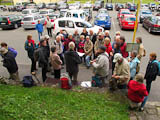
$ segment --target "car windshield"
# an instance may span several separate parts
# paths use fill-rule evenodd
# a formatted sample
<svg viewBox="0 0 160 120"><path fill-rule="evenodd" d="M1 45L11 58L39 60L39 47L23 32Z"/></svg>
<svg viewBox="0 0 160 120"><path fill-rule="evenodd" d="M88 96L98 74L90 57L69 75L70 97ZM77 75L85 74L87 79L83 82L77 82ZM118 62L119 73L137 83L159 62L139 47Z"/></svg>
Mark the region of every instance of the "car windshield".
<svg viewBox="0 0 160 120"><path fill-rule="evenodd" d="M0 17L0 22L7 22L7 18L3 17Z"/></svg>
<svg viewBox="0 0 160 120"><path fill-rule="evenodd" d="M22 14L29 14L29 11L22 11Z"/></svg>
<svg viewBox="0 0 160 120"><path fill-rule="evenodd" d="M24 21L33 21L33 17L27 17L22 20Z"/></svg>
<svg viewBox="0 0 160 120"><path fill-rule="evenodd" d="M142 14L153 14L149 11L142 11Z"/></svg>
<svg viewBox="0 0 160 120"><path fill-rule="evenodd" d="M40 14L47 14L49 12L47 11L40 11Z"/></svg>
<svg viewBox="0 0 160 120"><path fill-rule="evenodd" d="M129 22L132 21L136 21L136 18L130 17L124 19Z"/></svg>
<svg viewBox="0 0 160 120"><path fill-rule="evenodd" d="M98 15L97 20L105 21L107 18L106 16L99 16Z"/></svg>
<svg viewBox="0 0 160 120"><path fill-rule="evenodd" d="M105 10L101 10L98 12L104 14L105 13L109 13Z"/></svg>
<svg viewBox="0 0 160 120"><path fill-rule="evenodd" d="M83 23L88 27L86 28L90 28L93 27L90 23L86 22Z"/></svg>
<svg viewBox="0 0 160 120"><path fill-rule="evenodd" d="M122 14L131 14L131 13L127 11L123 11L123 12L120 13Z"/></svg>

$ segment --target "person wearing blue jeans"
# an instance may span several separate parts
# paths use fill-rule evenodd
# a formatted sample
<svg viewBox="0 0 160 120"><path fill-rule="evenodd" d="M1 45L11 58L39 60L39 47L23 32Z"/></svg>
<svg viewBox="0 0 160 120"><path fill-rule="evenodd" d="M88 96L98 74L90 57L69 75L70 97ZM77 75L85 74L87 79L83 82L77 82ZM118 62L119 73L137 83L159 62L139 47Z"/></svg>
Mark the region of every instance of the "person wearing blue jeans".
<svg viewBox="0 0 160 120"><path fill-rule="evenodd" d="M38 24L36 25L36 29L38 33L39 40L40 42L40 37L42 36L43 30L43 24L40 23L40 20L38 20Z"/></svg>
<svg viewBox="0 0 160 120"><path fill-rule="evenodd" d="M86 39L84 47L85 57L86 66L89 70L90 64L90 59L92 55L93 45L92 41L91 41L89 36L86 36Z"/></svg>

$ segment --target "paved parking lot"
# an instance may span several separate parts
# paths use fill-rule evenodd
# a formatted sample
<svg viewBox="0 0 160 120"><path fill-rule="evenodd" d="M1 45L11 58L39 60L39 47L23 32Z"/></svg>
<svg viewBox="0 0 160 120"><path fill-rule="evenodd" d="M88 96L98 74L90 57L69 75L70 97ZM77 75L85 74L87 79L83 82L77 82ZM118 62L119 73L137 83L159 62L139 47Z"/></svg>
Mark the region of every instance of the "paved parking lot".
<svg viewBox="0 0 160 120"><path fill-rule="evenodd" d="M30 65L30 61L27 57L27 54L25 50L24 49L24 44L26 40L26 36L29 34L31 34L36 42L37 44L38 40L38 35L36 30L24 30L21 26L21 28L10 30L0 30L0 42L2 42L3 41L8 43L10 47L11 46L13 47L18 51L17 62L18 64L22 66L21 69L27 69L29 73L29 67L26 66ZM148 62L150 52L156 52L158 55L160 55L160 34L152 34L148 33L148 31L143 28L141 24L139 24L138 29L136 36L140 36L143 38L143 42L147 53L147 56L146 57L142 59L141 68L141 72L144 73ZM126 30L121 31L117 21L117 12L115 11L109 11L111 18L112 28L111 26L110 34L113 42L113 40L116 31L120 31L122 32L120 33L126 37L126 41L128 42L132 42L133 35L133 31L130 31ZM159 93L160 89L160 78L159 76L155 82L153 82L151 93L150 96L150 101L160 101L160 97ZM79 76L81 80L90 75L91 75L91 71L89 72L90 71L86 72L85 70L80 73L84 75L82 79L80 75ZM2 74L6 76L7 74L6 70L2 67L0 67L0 74ZM5 12L1 12L0 10L0 14L12 14L12 13ZM96 14L96 12L93 12L93 19ZM21 14L15 12L13 14ZM53 38L52 37L51 42L55 39ZM160 56L157 57L160 61ZM21 70L25 73L28 73L23 70ZM46 34L46 29L45 32L44 34ZM90 73L88 74L87 75L88 72ZM20 70L19 72L21 72Z"/></svg>

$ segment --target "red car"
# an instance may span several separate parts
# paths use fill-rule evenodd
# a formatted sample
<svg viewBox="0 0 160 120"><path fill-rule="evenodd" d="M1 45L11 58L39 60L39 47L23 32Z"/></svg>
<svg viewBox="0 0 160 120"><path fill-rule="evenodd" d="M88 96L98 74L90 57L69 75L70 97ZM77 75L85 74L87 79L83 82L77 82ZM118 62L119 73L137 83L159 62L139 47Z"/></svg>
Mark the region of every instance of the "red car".
<svg viewBox="0 0 160 120"><path fill-rule="evenodd" d="M122 29L134 29L136 21L136 16L134 15L125 15L121 16L121 18L119 22L121 30Z"/></svg>
<svg viewBox="0 0 160 120"><path fill-rule="evenodd" d="M121 18L122 15L128 14L132 14L129 9L120 9L118 12L117 17L118 21L120 17Z"/></svg>

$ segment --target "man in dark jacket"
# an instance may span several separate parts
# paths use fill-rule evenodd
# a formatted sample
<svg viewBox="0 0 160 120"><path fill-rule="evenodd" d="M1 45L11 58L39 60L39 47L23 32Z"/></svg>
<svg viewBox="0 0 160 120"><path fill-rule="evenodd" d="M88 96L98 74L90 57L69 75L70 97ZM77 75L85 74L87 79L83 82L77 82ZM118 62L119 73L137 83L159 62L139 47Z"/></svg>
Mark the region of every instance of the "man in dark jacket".
<svg viewBox="0 0 160 120"><path fill-rule="evenodd" d="M6 67L10 75L10 79L17 80L19 80L18 72L18 68L14 55L10 50L9 52L6 48L2 48L1 47L0 52L2 56L3 60L2 63L3 61L3 66Z"/></svg>
<svg viewBox="0 0 160 120"><path fill-rule="evenodd" d="M146 85L148 93L150 93L151 85L152 81L155 81L158 74L159 68L158 69L158 64L155 62L153 61L156 60L157 56L156 53L151 53L150 56L150 60L147 67L145 77L146 81Z"/></svg>
<svg viewBox="0 0 160 120"><path fill-rule="evenodd" d="M68 72L73 84L76 85L77 84L77 80L79 69L78 63L79 65L81 62L81 60L79 56L75 50L74 52L75 46L74 42L70 42L69 45L69 50L65 53L66 67L66 71ZM73 81L72 79L73 76Z"/></svg>
<svg viewBox="0 0 160 120"><path fill-rule="evenodd" d="M42 69L42 77L44 83L47 77L46 75L48 70L48 57L49 59L48 52L48 48L46 47L47 45L46 39L45 41L43 38L40 40L40 48L38 48L39 50L37 51L39 51L38 55L39 53L38 59L39 67L43 68Z"/></svg>

